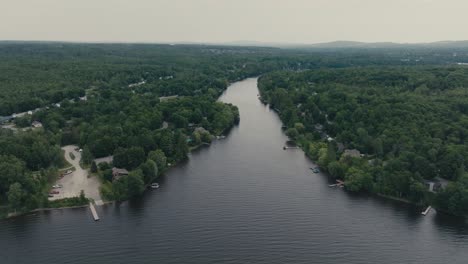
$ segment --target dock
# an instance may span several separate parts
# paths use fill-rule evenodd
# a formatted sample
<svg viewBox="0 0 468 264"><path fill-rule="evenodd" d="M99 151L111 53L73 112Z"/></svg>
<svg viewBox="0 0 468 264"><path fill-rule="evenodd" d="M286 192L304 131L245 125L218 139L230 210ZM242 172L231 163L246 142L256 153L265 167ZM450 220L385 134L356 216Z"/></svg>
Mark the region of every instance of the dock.
<svg viewBox="0 0 468 264"><path fill-rule="evenodd" d="M343 188L345 184L345 182L340 180L336 180L336 186Z"/></svg>
<svg viewBox="0 0 468 264"><path fill-rule="evenodd" d="M299 147L295 146L297 147L294 147L290 146L292 147L284 146L283 148L284 150L289 149L299 149Z"/></svg>
<svg viewBox="0 0 468 264"><path fill-rule="evenodd" d="M426 210L421 213L421 214L425 216L429 213L432 208L431 206L428 206Z"/></svg>
<svg viewBox="0 0 468 264"><path fill-rule="evenodd" d="M94 206L92 202L90 202L89 206L92 214L95 221L98 221L99 219L99 217Z"/></svg>

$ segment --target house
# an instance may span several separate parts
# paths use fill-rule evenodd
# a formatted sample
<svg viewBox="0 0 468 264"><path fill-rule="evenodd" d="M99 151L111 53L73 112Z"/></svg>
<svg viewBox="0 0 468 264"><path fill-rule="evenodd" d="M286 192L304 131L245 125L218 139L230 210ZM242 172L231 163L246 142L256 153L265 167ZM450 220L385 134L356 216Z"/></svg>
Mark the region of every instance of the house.
<svg viewBox="0 0 468 264"><path fill-rule="evenodd" d="M178 95L174 95L172 96L167 96L159 97L160 102L169 101L167 100L175 99L179 96Z"/></svg>
<svg viewBox="0 0 468 264"><path fill-rule="evenodd" d="M438 177L437 177L433 179L435 180L424 180L424 183L430 192L438 192L445 188L448 185L449 181Z"/></svg>
<svg viewBox="0 0 468 264"><path fill-rule="evenodd" d="M314 126L315 130L320 132L321 131L323 130L323 125L319 124L315 124Z"/></svg>
<svg viewBox="0 0 468 264"><path fill-rule="evenodd" d="M209 133L210 132L206 130L206 129L202 127L198 127L196 128L195 128L194 132L197 132L201 134L205 133Z"/></svg>
<svg viewBox="0 0 468 264"><path fill-rule="evenodd" d="M43 127L42 123L38 121L33 121L32 123L32 127L35 128L39 128Z"/></svg>
<svg viewBox="0 0 468 264"><path fill-rule="evenodd" d="M96 165L102 164L100 163L104 163L111 164L113 161L113 156L106 156L108 157L97 158L93 161L97 164Z"/></svg>
<svg viewBox="0 0 468 264"><path fill-rule="evenodd" d="M348 149L344 150L343 156L345 157L349 157L360 158L361 156L361 154L359 150L353 149Z"/></svg>
<svg viewBox="0 0 468 264"><path fill-rule="evenodd" d="M26 114L27 116L27 112L23 112L21 113L15 113L11 116L14 118L20 118L25 116Z"/></svg>
<svg viewBox="0 0 468 264"><path fill-rule="evenodd" d="M112 181L118 180L119 179L124 176L126 176L130 173L125 169L113 167L112 170L112 174L113 176Z"/></svg>

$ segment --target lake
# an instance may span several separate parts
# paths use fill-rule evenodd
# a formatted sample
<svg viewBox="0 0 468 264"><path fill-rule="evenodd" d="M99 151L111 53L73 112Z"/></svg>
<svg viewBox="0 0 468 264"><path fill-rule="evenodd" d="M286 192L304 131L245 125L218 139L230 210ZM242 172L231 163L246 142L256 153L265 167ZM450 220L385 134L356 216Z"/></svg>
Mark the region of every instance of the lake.
<svg viewBox="0 0 468 264"><path fill-rule="evenodd" d="M225 139L217 140L210 146L191 152L189 160L171 169L159 182L161 187L147 192L140 199L116 205L109 205L97 208L101 221L94 222L88 208L70 209L31 214L17 218L0 221L0 263L113 263L355 263L468 263L468 223L464 220L432 212L425 217L421 215L421 209L393 201L362 195L352 195L339 188L329 188L327 177L321 174L313 174L309 168L315 166L300 149L282 150L287 138L281 129L282 124L277 115L258 100L257 79L252 78L232 84L219 100L239 106L241 118L240 124L232 129Z"/></svg>

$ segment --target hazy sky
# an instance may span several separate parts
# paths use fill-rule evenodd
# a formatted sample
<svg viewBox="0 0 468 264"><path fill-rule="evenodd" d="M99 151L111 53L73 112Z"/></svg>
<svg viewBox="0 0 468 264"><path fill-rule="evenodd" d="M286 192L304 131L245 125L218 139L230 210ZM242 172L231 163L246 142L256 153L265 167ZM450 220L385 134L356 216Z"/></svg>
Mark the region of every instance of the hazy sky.
<svg viewBox="0 0 468 264"><path fill-rule="evenodd" d="M0 40L54 40L77 41L154 42L192 41L197 42L224 42L246 40L269 42L314 43L338 40L412 42L426 42L442 40L468 40L468 0L462 0L0 0Z"/></svg>

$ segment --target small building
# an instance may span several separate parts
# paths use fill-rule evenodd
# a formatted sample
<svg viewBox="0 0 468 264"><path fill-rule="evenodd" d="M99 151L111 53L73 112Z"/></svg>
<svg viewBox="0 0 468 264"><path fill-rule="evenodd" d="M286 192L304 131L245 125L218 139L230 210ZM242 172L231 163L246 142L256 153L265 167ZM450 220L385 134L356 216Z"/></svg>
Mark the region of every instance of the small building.
<svg viewBox="0 0 468 264"><path fill-rule="evenodd" d="M93 161L97 164L96 165L102 164L100 163L104 163L111 164L113 161L113 156L106 156L108 157L97 158Z"/></svg>
<svg viewBox="0 0 468 264"><path fill-rule="evenodd" d="M206 129L202 127L198 127L196 128L195 128L194 132L197 132L201 134L205 133L209 133L210 132L206 130Z"/></svg>
<svg viewBox="0 0 468 264"><path fill-rule="evenodd" d="M438 192L445 188L448 185L449 181L438 177L437 177L432 180L424 180L424 183L430 192Z"/></svg>
<svg viewBox="0 0 468 264"><path fill-rule="evenodd" d="M119 179L124 176L126 176L130 173L125 169L113 167L112 170L112 174L113 176L112 181L118 180Z"/></svg>
<svg viewBox="0 0 468 264"><path fill-rule="evenodd" d="M33 121L32 123L32 127L35 128L39 128L43 127L42 123L38 121Z"/></svg>
<svg viewBox="0 0 468 264"><path fill-rule="evenodd" d="M178 98L178 95L174 95L172 96L167 96L159 97L160 102L162 102Z"/></svg>
<svg viewBox="0 0 468 264"><path fill-rule="evenodd" d="M24 112L20 113L15 113L11 116L14 118L19 118L23 117L28 114L27 112Z"/></svg>
<svg viewBox="0 0 468 264"><path fill-rule="evenodd" d="M351 157L358 158L362 157L360 151L356 149L347 149L345 150L344 151L343 156L346 157Z"/></svg>

